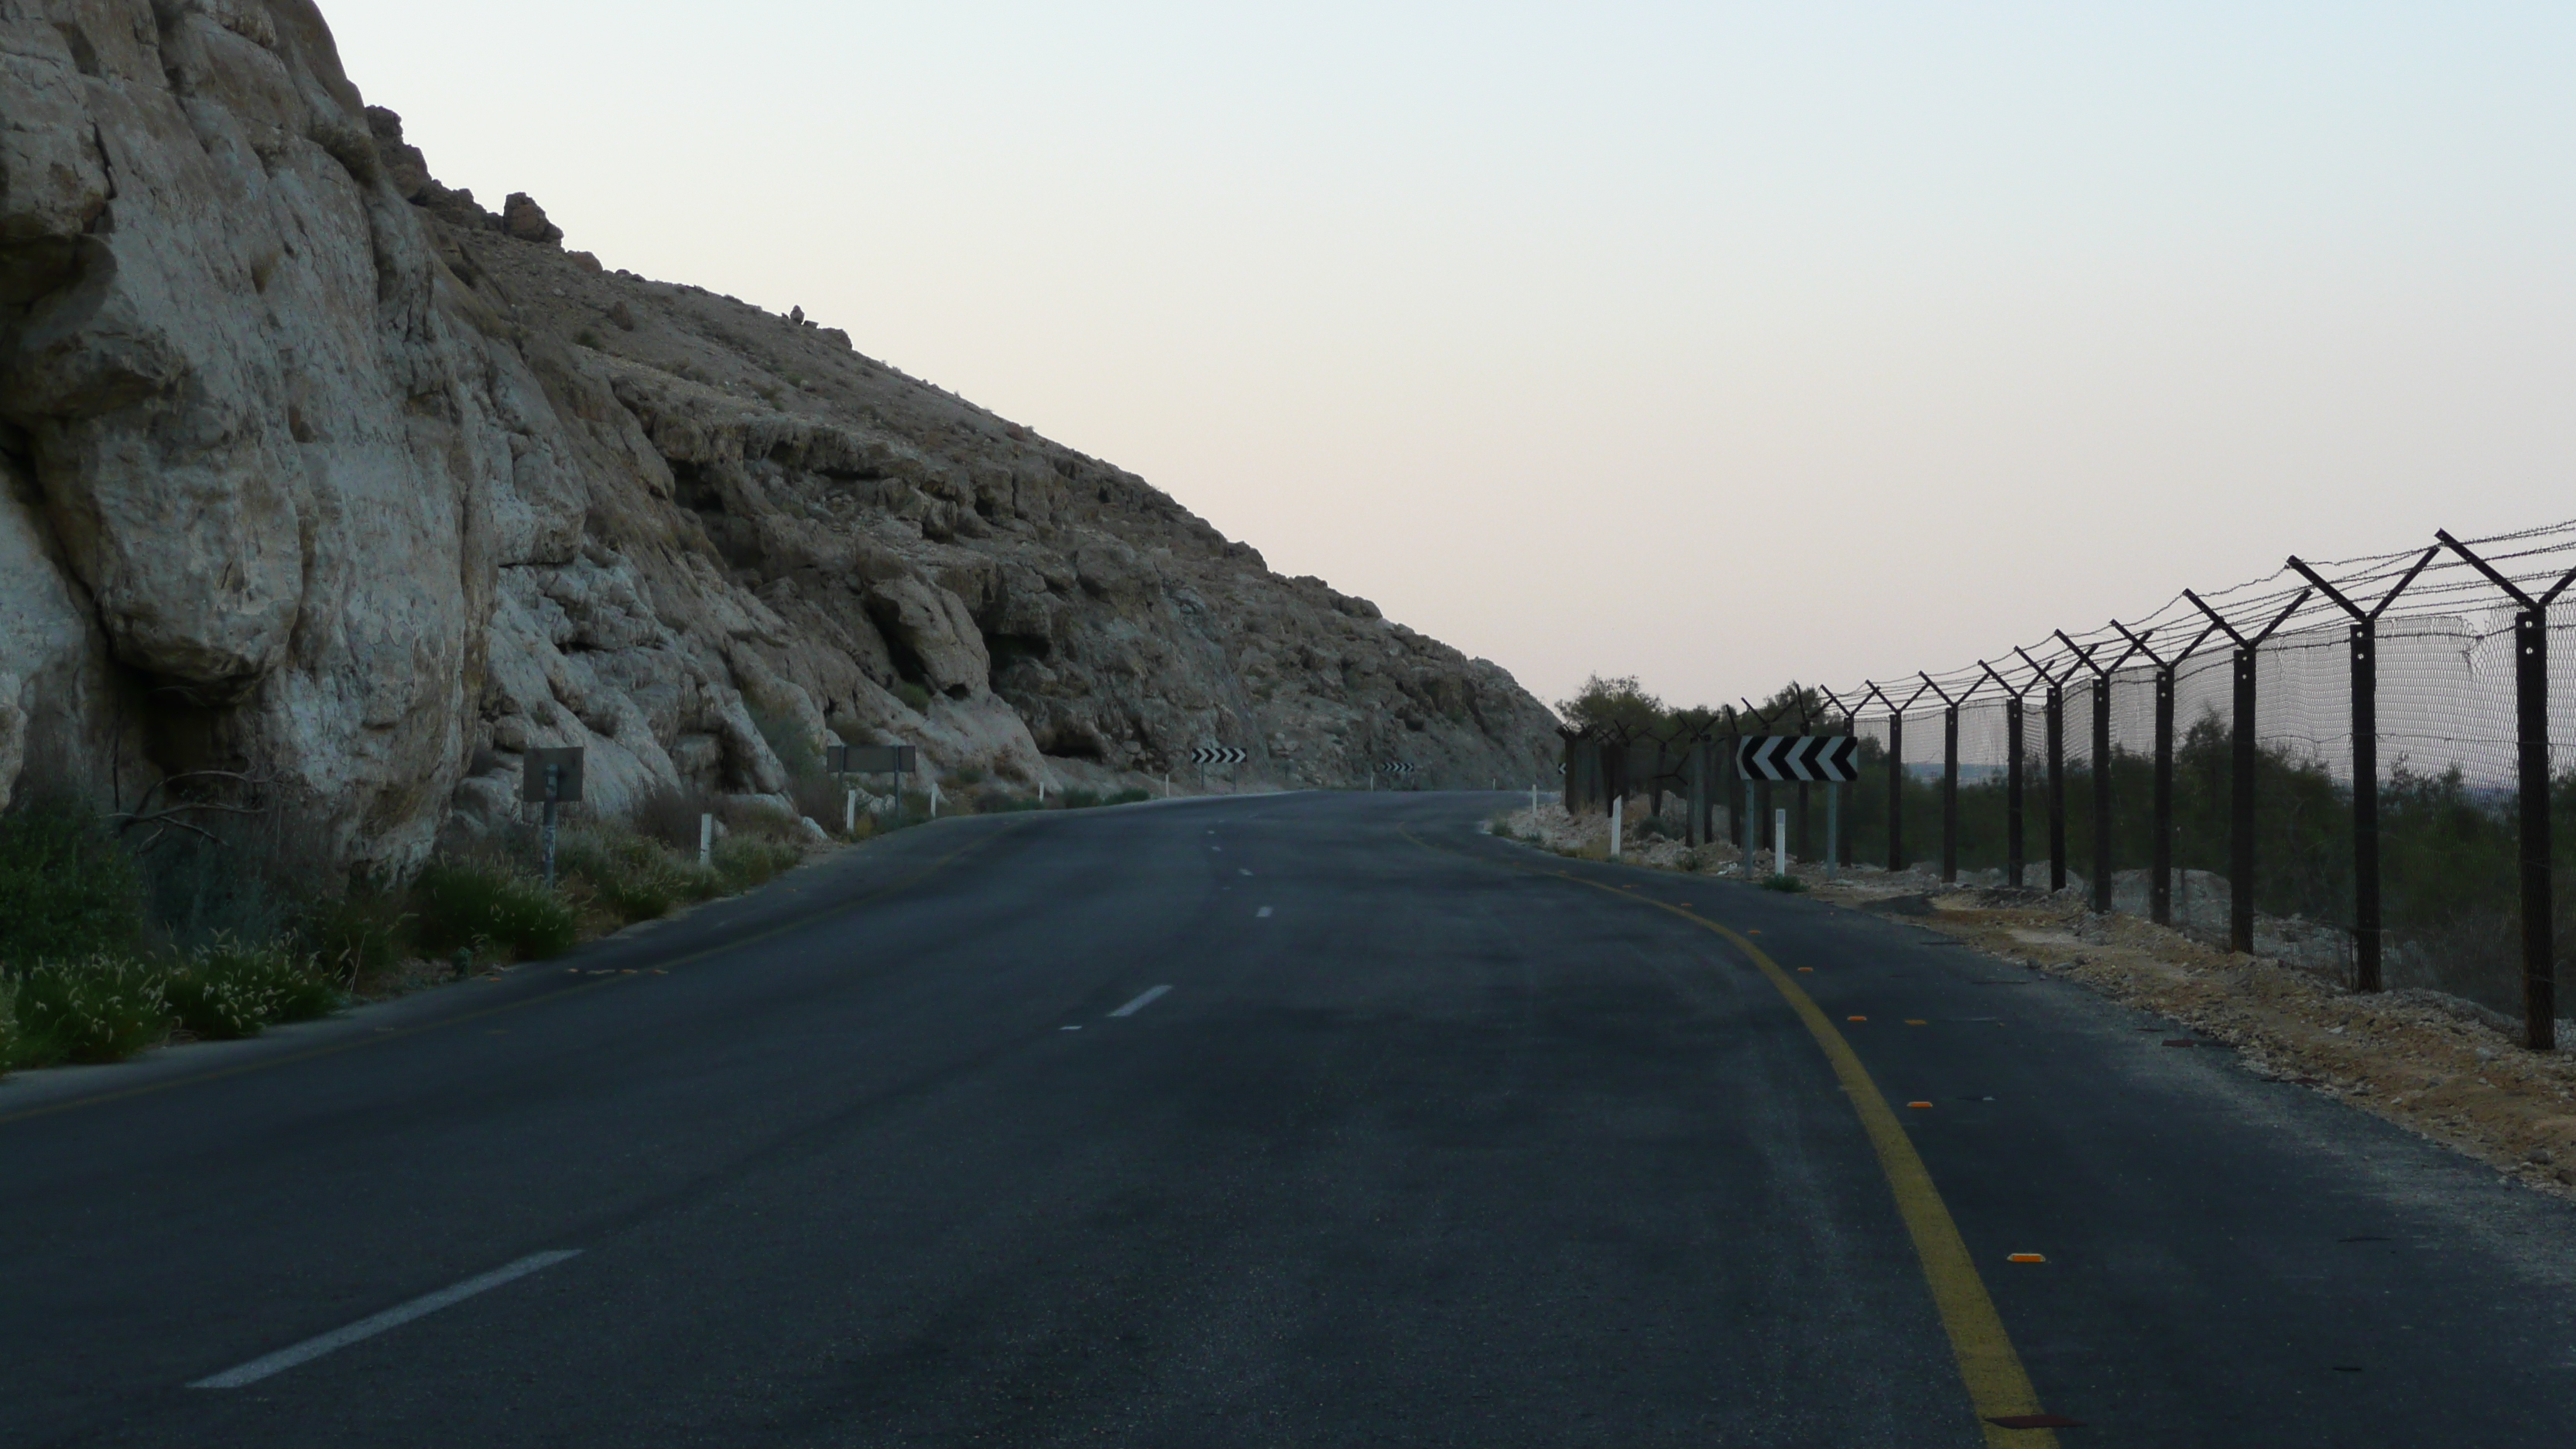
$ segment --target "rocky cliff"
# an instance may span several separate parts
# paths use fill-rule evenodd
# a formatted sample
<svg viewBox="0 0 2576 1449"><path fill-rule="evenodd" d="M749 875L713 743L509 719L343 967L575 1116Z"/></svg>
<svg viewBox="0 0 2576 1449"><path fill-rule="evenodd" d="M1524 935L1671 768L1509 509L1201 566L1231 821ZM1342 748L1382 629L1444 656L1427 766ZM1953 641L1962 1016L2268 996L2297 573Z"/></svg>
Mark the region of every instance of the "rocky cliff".
<svg viewBox="0 0 2576 1449"><path fill-rule="evenodd" d="M0 0L0 792L31 777L123 803L246 798L295 808L348 862L403 866L450 828L502 812L526 747L587 745L592 803L610 813L660 784L760 795L787 783L778 742L915 740L932 763L1058 786L1174 769L1199 744L1242 746L1247 782L1355 785L1372 759L1411 760L1433 784L1532 779L1552 743L1552 718L1501 669L1420 636L1314 578L1285 578L1129 472L1074 452L856 351L843 333L692 288L604 270L517 196L497 215L438 183L392 113L363 104L315 7L303 0Z"/></svg>

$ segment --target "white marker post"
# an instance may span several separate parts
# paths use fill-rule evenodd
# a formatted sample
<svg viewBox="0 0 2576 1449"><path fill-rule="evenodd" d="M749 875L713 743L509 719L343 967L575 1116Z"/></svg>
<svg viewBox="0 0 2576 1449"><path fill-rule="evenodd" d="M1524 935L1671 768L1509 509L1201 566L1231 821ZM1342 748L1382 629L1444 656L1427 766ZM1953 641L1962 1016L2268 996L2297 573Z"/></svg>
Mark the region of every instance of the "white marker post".
<svg viewBox="0 0 2576 1449"><path fill-rule="evenodd" d="M846 791L844 835L854 834L858 799L858 793L854 788Z"/></svg>
<svg viewBox="0 0 2576 1449"><path fill-rule="evenodd" d="M1777 876L1788 877L1791 873L1787 824L1787 809L1775 809L1774 832L1774 852Z"/></svg>
<svg viewBox="0 0 2576 1449"><path fill-rule="evenodd" d="M702 813L699 840L698 859L700 867L704 869L710 867L713 838L713 817L711 813Z"/></svg>
<svg viewBox="0 0 2576 1449"><path fill-rule="evenodd" d="M934 778L930 781L929 800L929 819L937 819L940 800L940 789L938 781Z"/></svg>
<svg viewBox="0 0 2576 1449"><path fill-rule="evenodd" d="M1611 802L1608 859L1615 861L1622 857L1623 801L1615 796Z"/></svg>

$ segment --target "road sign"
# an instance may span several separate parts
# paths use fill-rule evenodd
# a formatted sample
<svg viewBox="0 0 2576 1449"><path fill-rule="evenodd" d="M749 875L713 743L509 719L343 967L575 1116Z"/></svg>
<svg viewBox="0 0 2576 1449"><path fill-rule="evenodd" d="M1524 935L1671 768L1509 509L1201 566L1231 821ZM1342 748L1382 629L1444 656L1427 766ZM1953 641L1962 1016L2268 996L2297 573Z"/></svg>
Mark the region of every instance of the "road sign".
<svg viewBox="0 0 2576 1449"><path fill-rule="evenodd" d="M1246 750L1238 747L1212 746L1202 746L1192 750L1191 759L1193 763L1203 766L1210 764L1241 764L1248 758Z"/></svg>
<svg viewBox="0 0 2576 1449"><path fill-rule="evenodd" d="M910 745L857 745L837 744L829 747L829 768L835 774L901 774L913 772L916 766L915 747Z"/></svg>
<svg viewBox="0 0 2576 1449"><path fill-rule="evenodd" d="M1382 772L1401 775L1414 773L1418 770L1418 766L1414 764L1405 762L1383 762L1377 768Z"/></svg>
<svg viewBox="0 0 2576 1449"><path fill-rule="evenodd" d="M1738 771L1743 778L1788 781L1847 782L1858 779L1857 738L1850 736L1750 736L1740 739L1737 752Z"/></svg>
<svg viewBox="0 0 2576 1449"><path fill-rule="evenodd" d="M580 747L531 749L527 752L523 766L522 801L534 803L572 803L582 800L584 748Z"/></svg>

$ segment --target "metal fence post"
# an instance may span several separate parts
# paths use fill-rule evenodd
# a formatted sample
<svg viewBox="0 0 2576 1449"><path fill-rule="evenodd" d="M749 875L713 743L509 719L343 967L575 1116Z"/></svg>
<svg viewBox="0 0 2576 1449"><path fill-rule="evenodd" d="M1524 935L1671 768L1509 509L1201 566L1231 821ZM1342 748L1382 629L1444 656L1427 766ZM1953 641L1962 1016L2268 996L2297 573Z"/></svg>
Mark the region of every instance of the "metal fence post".
<svg viewBox="0 0 2576 1449"><path fill-rule="evenodd" d="M2006 793L2007 838L2006 883L2017 890L2024 884L2025 869L2024 812L2024 766L2025 734L2023 697L1985 661L1979 660L1979 667L2004 690L2008 762Z"/></svg>
<svg viewBox="0 0 2576 1449"><path fill-rule="evenodd" d="M2047 688L2044 701L2048 788L2049 837L2051 860L2051 891L2058 892L2066 889L2066 822L2063 735L2064 698L2062 684L2052 679Z"/></svg>
<svg viewBox="0 0 2576 1449"><path fill-rule="evenodd" d="M2574 569L2537 598L2521 589L2444 531L2436 537L2478 569L2522 606L2515 619L2521 900L2526 1045L2536 1051L2555 1047L2554 908L2551 876L2552 843L2548 725L2547 610L2576 580Z"/></svg>
<svg viewBox="0 0 2576 1449"><path fill-rule="evenodd" d="M2113 904L2111 815L2113 792L2110 733L2111 679L2108 672L2099 672L2093 682L2092 774L2093 778L2093 846L2092 853L2094 910L2109 913Z"/></svg>
<svg viewBox="0 0 2576 1449"><path fill-rule="evenodd" d="M2520 798L2520 851L2525 979L2526 1044L2533 1050L2553 1050L2555 1017L2549 733L2546 604L2519 613L2516 619L2518 747Z"/></svg>
<svg viewBox="0 0 2576 1449"><path fill-rule="evenodd" d="M2015 651L2046 685L2043 702L2047 779L2051 893L2066 889L2066 830L2063 741L2063 676L2052 675L2023 649L2016 645Z"/></svg>
<svg viewBox="0 0 2576 1449"><path fill-rule="evenodd" d="M2382 905L2376 722L2376 625L2378 618L2441 551L2438 545L2428 549L2385 596L2366 612L2294 555L2287 563L2354 620L2349 629L2355 882L2355 989L2364 993L2384 990Z"/></svg>
<svg viewBox="0 0 2576 1449"><path fill-rule="evenodd" d="M1891 701L1888 728L1888 871L1893 872L1904 870L1907 864L1903 846L1903 790L1904 784L1902 710Z"/></svg>
<svg viewBox="0 0 2576 1449"><path fill-rule="evenodd" d="M2238 644L2234 657L2234 716L2231 761L2231 950L2251 954L2254 948L2256 846L2255 833L2259 755L2257 732L2257 654L2260 646L2312 596L2313 589L2303 589L2270 624L2249 638L2188 589L2183 594Z"/></svg>

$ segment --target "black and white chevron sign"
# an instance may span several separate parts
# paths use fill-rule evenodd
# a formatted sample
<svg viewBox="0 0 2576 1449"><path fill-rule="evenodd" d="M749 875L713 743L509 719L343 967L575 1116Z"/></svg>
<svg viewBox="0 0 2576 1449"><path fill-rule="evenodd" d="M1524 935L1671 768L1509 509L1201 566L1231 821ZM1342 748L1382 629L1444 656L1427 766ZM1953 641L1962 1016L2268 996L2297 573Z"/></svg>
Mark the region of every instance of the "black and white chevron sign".
<svg viewBox="0 0 2576 1449"><path fill-rule="evenodd" d="M1858 779L1858 740L1851 736L1750 736L1740 739L1736 758L1740 775L1747 778L1786 781L1848 782Z"/></svg>
<svg viewBox="0 0 2576 1449"><path fill-rule="evenodd" d="M1192 762L1199 765L1218 764L1238 764L1247 760L1247 752L1240 747L1202 746L1194 749L1191 756Z"/></svg>
<svg viewBox="0 0 2576 1449"><path fill-rule="evenodd" d="M1410 774L1416 772L1418 768L1415 764L1403 762L1384 762L1378 768L1384 772L1394 774Z"/></svg>

